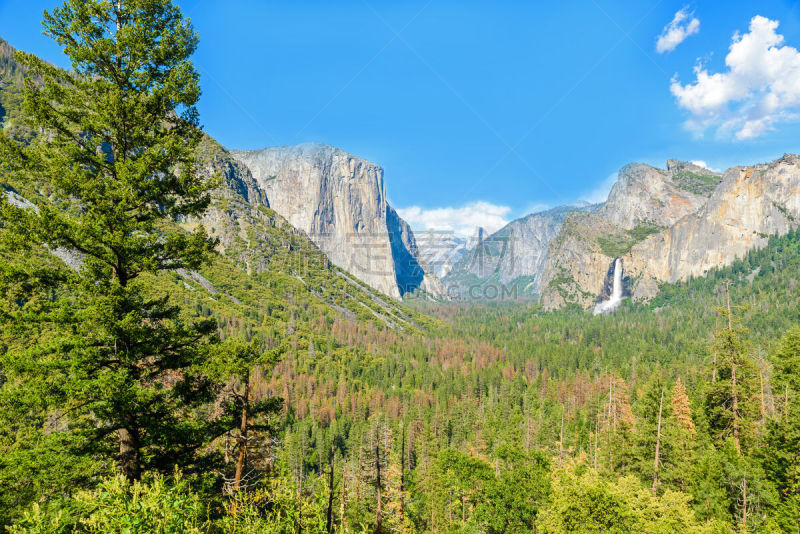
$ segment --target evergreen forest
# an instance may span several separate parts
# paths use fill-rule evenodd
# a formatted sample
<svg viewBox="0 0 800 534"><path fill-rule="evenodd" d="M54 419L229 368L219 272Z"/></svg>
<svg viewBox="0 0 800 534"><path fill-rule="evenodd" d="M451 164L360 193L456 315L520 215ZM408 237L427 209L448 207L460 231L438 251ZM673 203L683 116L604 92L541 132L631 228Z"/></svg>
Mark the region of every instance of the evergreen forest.
<svg viewBox="0 0 800 534"><path fill-rule="evenodd" d="M678 532L691 533L800 533L800 229L769 238L768 245L702 277L664 286L650 302L627 301L613 314L596 316L578 307L545 312L534 299L463 303L411 298L395 303L329 263L317 247L275 212L261 205L230 224L249 237L222 249L219 230L200 223L210 209L222 214L246 203L215 164L227 157L224 149L202 131L197 110L200 77L191 59L200 37L170 0L69 0L44 16L43 29L64 51L74 67L68 72L0 41L0 415L0 528L12 533L369 533Z"/></svg>

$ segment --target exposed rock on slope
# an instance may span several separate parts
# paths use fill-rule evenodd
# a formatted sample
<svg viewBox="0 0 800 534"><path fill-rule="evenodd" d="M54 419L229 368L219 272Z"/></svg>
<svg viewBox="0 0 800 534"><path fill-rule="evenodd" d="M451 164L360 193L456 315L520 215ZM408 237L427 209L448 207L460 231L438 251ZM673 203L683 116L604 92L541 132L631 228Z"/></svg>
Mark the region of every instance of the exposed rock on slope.
<svg viewBox="0 0 800 534"><path fill-rule="evenodd" d="M190 228L201 222L213 236L218 238L220 251L236 265L252 275L246 285L273 284L276 277L282 279L278 287L293 300L309 299L325 305L342 317L348 320L378 321L394 329L403 329L417 326L409 313L394 301L333 265L317 246L301 231L291 225L268 205L267 198L246 166L236 161L231 153L207 137L200 146L198 161L203 172L209 175L217 174L222 176L222 184L212 195L212 203L200 219L186 221L183 226ZM213 295L222 288L216 289L195 272L178 273L186 286L197 284ZM223 287L230 288L230 275L221 275L224 282ZM228 294L229 300L239 303L234 294Z"/></svg>
<svg viewBox="0 0 800 534"><path fill-rule="evenodd" d="M391 247L397 285L401 295L419 289L436 296L442 296L446 293L444 287L436 275L431 273L423 261L422 256L413 232L407 222L401 218L391 206L387 205L387 212L386 216L387 226Z"/></svg>
<svg viewBox="0 0 800 534"><path fill-rule="evenodd" d="M221 176L222 182L221 187L213 194L216 199L225 198L232 199L237 195L254 207L262 205L270 208L268 198L247 167L233 159L229 151L222 147L209 137L205 137L199 148L201 172L208 174L216 174Z"/></svg>
<svg viewBox="0 0 800 534"><path fill-rule="evenodd" d="M701 276L711 268L729 264L752 248L766 246L770 234L783 235L800 223L800 155L787 155L771 163L729 169L705 206L696 213L682 219L673 226L652 236L633 247L626 259L630 274L641 278L634 290L634 298L648 298L657 291L657 281L675 282L693 276Z"/></svg>
<svg viewBox="0 0 800 534"><path fill-rule="evenodd" d="M500 281L504 283L508 283L520 277L532 276L531 293L539 294L541 287L541 278L550 242L558 235L565 217L570 211L574 211L576 207L562 206L513 221L490 237L493 239L508 239L508 253L502 256L499 263Z"/></svg>
<svg viewBox="0 0 800 534"><path fill-rule="evenodd" d="M339 318L403 330L414 330L429 323L428 318L408 309L335 266L303 232L293 227L270 207L266 195L246 166L234 159L228 151L206 135L198 148L198 168L200 173L222 177L220 185L212 194L211 206L201 217L180 221L180 225L189 230L202 222L213 237L219 238L221 255L214 255L200 272L181 269L159 274L154 289L160 294L164 289L189 312L217 315L221 331L231 334L250 332L252 328L267 328L266 332L285 332L295 350L307 343L310 349L320 325L328 325ZM21 86L24 73L13 60L13 50L0 38L0 127L9 135L24 143L38 135L21 121ZM40 183L0 170L0 198L24 209L37 210L40 203L50 203L53 207L65 205L51 196L53 191ZM69 268L80 270L84 256L66 248L32 247L24 259L36 265L42 262L52 262L51 255L61 259ZM0 247L0 258L7 259L8 251Z"/></svg>
<svg viewBox="0 0 800 534"><path fill-rule="evenodd" d="M446 287L456 287L459 293L468 292L470 286L477 284L496 283L505 286L517 285L525 294L536 294L540 292L543 271L550 243L557 236L568 213L577 210L595 211L598 206L589 205L581 207L563 206L532 214L513 221L493 234L477 240L477 244L461 256L443 281Z"/></svg>
<svg viewBox="0 0 800 534"><path fill-rule="evenodd" d="M614 260L602 246L603 239L625 239L625 230L596 213L586 213L574 212L567 215L558 235L550 244L541 279L541 301L546 309L556 309L571 303L577 303L586 308L593 305L603 290L610 267Z"/></svg>
<svg viewBox="0 0 800 534"><path fill-rule="evenodd" d="M686 215L696 212L706 201L710 193L720 180L719 175L690 163L668 160L666 170L635 162L620 169L618 179L610 191L608 199L600 211L600 215L605 219L625 229L631 229L645 225L668 227Z"/></svg>
<svg viewBox="0 0 800 534"><path fill-rule="evenodd" d="M595 214L576 214L563 224L557 238L550 244L541 279L541 302L546 309L560 308L569 303L576 303L589 308L602 294L608 271L615 258L625 256L637 243L701 209L721 180L721 175L689 163L669 159L665 170L638 163L630 164L622 168L606 202ZM625 284L630 285L629 269L632 262L625 261L626 278Z"/></svg>
<svg viewBox="0 0 800 534"><path fill-rule="evenodd" d="M272 208L288 220L290 224L306 233L336 265L350 272L377 290L396 298L409 291L421 288L436 294L436 284L419 265L419 260L410 230L386 202L382 167L349 154L337 148L317 142L293 146L275 147L249 151L232 151L234 157L249 168L259 187L266 195ZM417 265L411 265L410 256Z"/></svg>

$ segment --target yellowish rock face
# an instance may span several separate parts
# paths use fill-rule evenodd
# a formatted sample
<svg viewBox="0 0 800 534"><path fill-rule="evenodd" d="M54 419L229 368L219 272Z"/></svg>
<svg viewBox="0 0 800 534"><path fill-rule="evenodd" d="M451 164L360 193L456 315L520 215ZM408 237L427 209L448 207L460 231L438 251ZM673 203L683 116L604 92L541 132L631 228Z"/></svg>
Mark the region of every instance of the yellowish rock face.
<svg viewBox="0 0 800 534"><path fill-rule="evenodd" d="M575 301L588 309L603 292L609 266L617 255L623 257L627 289L635 299L647 299L657 294L659 282L674 282L705 274L709 269L729 264L752 249L766 245L769 235L785 233L800 224L800 156L788 155L769 164L732 168L720 177L693 165L674 161L668 162L666 171L635 163L624 168L607 201L596 215L583 214L567 217L558 237L551 243L543 274L541 299L547 309L557 308ZM636 231L651 224L652 233ZM626 233L634 242L625 248ZM618 244L617 248L603 245L610 242Z"/></svg>

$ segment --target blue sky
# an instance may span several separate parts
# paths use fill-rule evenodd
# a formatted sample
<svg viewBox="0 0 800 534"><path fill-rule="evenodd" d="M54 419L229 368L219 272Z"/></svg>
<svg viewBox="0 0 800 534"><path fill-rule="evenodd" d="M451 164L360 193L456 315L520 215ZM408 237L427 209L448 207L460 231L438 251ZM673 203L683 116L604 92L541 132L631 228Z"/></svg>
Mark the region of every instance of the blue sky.
<svg viewBox="0 0 800 534"><path fill-rule="evenodd" d="M766 0L758 2L704 2L580 0L565 2L378 1L237 1L186 0L179 3L202 37L195 61L202 75L203 96L199 107L205 130L229 148L253 148L321 140L384 166L389 200L418 228L437 226L467 233L474 223L492 227L541 207L603 197L617 169L634 160L662 166L667 158L705 161L713 169L771 160L787 152L799 152L800 133L800 8L796 2ZM41 12L58 4L54 1L0 0L0 35L13 45L65 65L57 47L41 35ZM739 43L738 52L729 56L731 43Z"/></svg>

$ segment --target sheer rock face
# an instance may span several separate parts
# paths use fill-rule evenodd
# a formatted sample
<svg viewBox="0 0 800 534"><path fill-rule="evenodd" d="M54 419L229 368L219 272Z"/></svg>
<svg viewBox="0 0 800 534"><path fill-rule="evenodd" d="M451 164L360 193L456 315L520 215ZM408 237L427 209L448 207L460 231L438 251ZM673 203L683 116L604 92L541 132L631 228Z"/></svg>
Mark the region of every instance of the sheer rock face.
<svg viewBox="0 0 800 534"><path fill-rule="evenodd" d="M599 296L603 294L609 268L615 259L604 252L598 239L625 235L624 230L617 225L605 219L598 213L587 213L573 212L566 217L558 235L550 244L542 273L540 299L545 309L550 310L560 308L570 303L577 303L586 309L596 303Z"/></svg>
<svg viewBox="0 0 800 534"><path fill-rule="evenodd" d="M603 218L625 229L631 229L644 225L667 227L672 225L684 216L695 212L707 202L708 194L702 183L697 183L693 175L709 179L709 185L716 185L718 174L690 163L668 160L666 171L645 164L633 163L625 166L619 171L618 179L610 191L608 199L599 212Z"/></svg>
<svg viewBox="0 0 800 534"><path fill-rule="evenodd" d="M561 228L558 235L549 246L542 273L540 299L545 309L555 309L570 303L577 303L586 308L592 306L603 294L604 283L609 267L617 256L625 255L637 241L644 238L642 231L655 232L673 225L704 207L721 179L719 174L693 164L669 159L665 170L639 163L630 164L622 168L606 202L593 214L571 215ZM626 292L631 283L633 270L629 257L624 261ZM641 287L651 293L658 285L646 283Z"/></svg>
<svg viewBox="0 0 800 534"><path fill-rule="evenodd" d="M249 168L260 188L269 200L270 207L288 220L291 225L305 232L336 265L348 271L372 287L397 299L407 291L419 287L436 289L431 275L417 273L409 257L419 265L413 235L405 222L387 204L382 167L325 144L312 143L293 146L275 147L251 151L232 151L234 157Z"/></svg>
<svg viewBox="0 0 800 534"><path fill-rule="evenodd" d="M674 282L705 274L711 268L726 265L743 256L751 249L766 246L769 234L783 235L800 224L800 155L786 155L780 159L770 163L729 169L705 206L696 213L683 218L674 225L633 246L625 261L631 275L641 279L634 289L634 298L650 298L657 290L656 281Z"/></svg>
<svg viewBox="0 0 800 534"><path fill-rule="evenodd" d="M525 292L529 294L539 294L541 287L541 279L550 242L558 235L565 217L570 212L580 208L572 206L562 206L545 211L535 213L513 221L493 234L480 236L473 247L461 256L443 281L446 287L456 287L461 294L469 290L468 285L476 280L492 280L505 285L511 284L518 280L526 278Z"/></svg>
<svg viewBox="0 0 800 534"><path fill-rule="evenodd" d="M413 231L406 221L402 219L392 207L387 205L387 226L391 247L397 285L401 295L420 289L434 296L445 296L445 289L441 282L424 262Z"/></svg>
<svg viewBox="0 0 800 534"><path fill-rule="evenodd" d="M234 199L239 195L252 207L262 206L270 207L267 197L247 167L233 158L230 152L207 135L198 148L198 173L208 177L217 176L221 178L220 187L215 190L211 196L215 199Z"/></svg>
<svg viewBox="0 0 800 534"><path fill-rule="evenodd" d="M551 241L557 236L568 213L575 210L575 207L562 206L513 221L497 233L508 239L509 247L508 254L504 255L500 263L500 281L509 282L521 276L533 276L532 291L537 294L540 292L543 272L545 267L545 262Z"/></svg>
<svg viewBox="0 0 800 534"><path fill-rule="evenodd" d="M552 309L574 302L588 308L603 291L603 278L616 256L624 258L624 284L634 299L646 299L656 295L660 283L678 281L705 274L709 269L729 264L752 249L766 246L769 234L781 235L800 224L800 155L787 155L771 163L730 169L722 176L692 164L669 160L665 171L635 163L623 168L607 202L596 216L569 216L550 246L543 275L541 299L545 308ZM642 227L648 227L652 234L640 233Z"/></svg>

